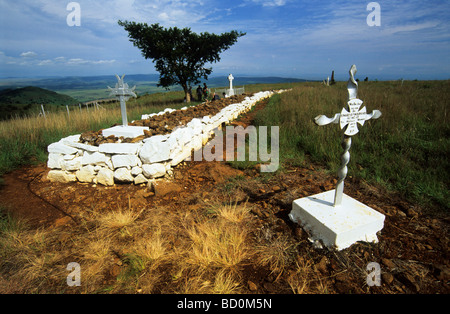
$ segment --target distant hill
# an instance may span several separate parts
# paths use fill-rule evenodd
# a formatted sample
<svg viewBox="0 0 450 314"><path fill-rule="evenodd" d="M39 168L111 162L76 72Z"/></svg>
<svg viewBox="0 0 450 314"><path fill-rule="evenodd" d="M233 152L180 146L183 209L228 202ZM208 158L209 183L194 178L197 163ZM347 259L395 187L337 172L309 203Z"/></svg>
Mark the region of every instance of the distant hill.
<svg viewBox="0 0 450 314"><path fill-rule="evenodd" d="M79 102L85 102L94 100L110 98L107 86L113 87L117 82L115 75L102 75L98 76L80 77L82 76L62 77L32 78L18 78L0 79L0 90L7 90L32 86L38 87L66 94L74 98ZM159 79L159 74L127 74L124 80L131 87L136 85L136 91L139 96L148 93L165 92L164 88L156 86ZM306 80L295 78L273 77L258 77L233 74L235 78L233 82L233 86L240 87L244 85L257 84L270 84L292 82L300 82ZM224 87L229 86L228 75L219 75L215 76L210 76L206 81L202 80L200 84L206 83L211 88ZM180 86L175 85L169 89L172 91L181 90ZM194 91L197 86L192 86Z"/></svg>
<svg viewBox="0 0 450 314"><path fill-rule="evenodd" d="M77 100L69 96L57 93L43 88L31 86L13 89L11 88L5 89L0 91L0 119L6 119L16 115L23 116L24 114L28 114L40 111L40 105L42 104L46 106L57 106L78 104Z"/></svg>

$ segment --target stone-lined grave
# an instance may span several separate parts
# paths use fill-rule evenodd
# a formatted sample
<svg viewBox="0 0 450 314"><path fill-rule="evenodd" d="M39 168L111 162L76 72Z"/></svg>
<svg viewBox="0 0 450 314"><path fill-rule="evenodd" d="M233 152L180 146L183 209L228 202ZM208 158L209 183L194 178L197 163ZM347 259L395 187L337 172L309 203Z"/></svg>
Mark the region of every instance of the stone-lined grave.
<svg viewBox="0 0 450 314"><path fill-rule="evenodd" d="M174 128L169 134L156 134L148 137L142 136L134 139L121 137L120 139L114 138L113 142L103 142L95 146L80 134L69 136L49 145L48 149L49 155L47 166L51 169L48 174L48 180L62 182L81 182L97 184L108 186L118 183L131 183L138 184L145 183L152 179L159 178L172 173L172 168L191 156L192 151L201 148L210 138L214 134L213 130L235 119L240 115L248 111L258 102L284 90L258 92L251 96L245 97L243 101L226 106L214 115L207 115L202 117L194 118L185 124ZM166 109L156 114L143 115L141 119L146 120L152 117L161 116L168 112L173 113L178 110ZM178 111L182 112L190 108L185 107Z"/></svg>

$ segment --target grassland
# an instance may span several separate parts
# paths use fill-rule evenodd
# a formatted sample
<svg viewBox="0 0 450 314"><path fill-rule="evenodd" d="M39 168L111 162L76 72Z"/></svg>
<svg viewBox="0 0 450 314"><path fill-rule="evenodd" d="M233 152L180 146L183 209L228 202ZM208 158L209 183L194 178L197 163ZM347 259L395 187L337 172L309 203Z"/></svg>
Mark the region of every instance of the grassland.
<svg viewBox="0 0 450 314"><path fill-rule="evenodd" d="M448 112L450 101L450 81L409 81L405 82L360 82L358 97L363 100L368 112L378 108L383 114L379 120L365 122L364 126L359 126L360 132L352 138L351 158L348 176L354 176L399 192L409 200L425 205L433 205L449 210L449 178L450 128ZM335 173L340 165L340 161L342 132L337 125L318 127L313 122L314 117L324 114L330 117L340 112L348 97L345 83L341 82L333 86L327 87L312 83L298 84L292 92L273 97L265 110L259 113L256 119L256 125L280 125L280 150L282 163L293 164L310 161L321 164Z"/></svg>
<svg viewBox="0 0 450 314"><path fill-rule="evenodd" d="M163 207L149 208L135 208L131 206L107 212L96 212L94 207L85 211L77 223L64 226L34 229L6 214L0 214L0 291L7 293L16 292L37 293L70 292L66 282L68 263L75 260L82 265L82 285L77 291L83 293L155 293L238 293L248 290L249 283L243 280L243 270L251 264L252 270L265 269L275 278L286 273L287 265L292 265L285 279L294 293L323 293L328 291L316 277L312 260L306 256L295 260L295 244L285 236L269 237L262 228L256 227L251 204L213 202L205 208L169 210ZM368 110L379 109L383 114L380 119L367 122L353 138L348 175L402 194L409 201L448 213L448 186L450 134L447 112L450 90L448 81L424 82L360 82L359 96ZM329 172L335 173L340 165L342 132L337 125L318 127L313 122L313 118L321 113L330 116L342 110L347 98L346 84L339 81L335 86L326 87L318 83L304 83L269 85L245 87L250 92L275 88L292 88L291 92L272 97L266 107L255 115L254 125L278 125L280 129L280 172L291 166L307 166L310 162L321 165ZM65 112L51 114L45 119L41 117L0 122L0 174L33 162L45 162L47 145L65 136L89 130L97 130L120 121L120 109L116 103L94 112L74 110L69 117ZM128 102L129 120L136 119L142 114L161 110L167 107L178 108L185 105L182 91L144 96Z"/></svg>

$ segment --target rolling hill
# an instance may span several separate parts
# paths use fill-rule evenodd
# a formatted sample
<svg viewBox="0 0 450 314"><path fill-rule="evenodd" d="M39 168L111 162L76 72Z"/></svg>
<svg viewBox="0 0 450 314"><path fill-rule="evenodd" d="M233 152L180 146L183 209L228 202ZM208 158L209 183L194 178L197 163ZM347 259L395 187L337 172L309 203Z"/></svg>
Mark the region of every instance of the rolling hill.
<svg viewBox="0 0 450 314"><path fill-rule="evenodd" d="M12 88L5 89L0 91L0 120L8 119L16 115L21 116L34 113L40 111L40 105L42 104L46 106L60 106L78 104L77 100L67 95L60 94L43 88L31 86L27 86L27 87L11 89Z"/></svg>

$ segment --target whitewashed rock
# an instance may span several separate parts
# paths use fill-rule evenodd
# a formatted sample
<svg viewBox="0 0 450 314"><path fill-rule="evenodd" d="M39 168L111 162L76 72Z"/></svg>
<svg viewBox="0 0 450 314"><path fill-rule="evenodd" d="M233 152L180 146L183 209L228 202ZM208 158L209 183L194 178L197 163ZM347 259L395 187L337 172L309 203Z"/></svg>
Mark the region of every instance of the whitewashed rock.
<svg viewBox="0 0 450 314"><path fill-rule="evenodd" d="M60 170L50 170L47 176L48 180L52 181L53 182L59 182L64 183L73 182L77 181L77 178L75 174Z"/></svg>
<svg viewBox="0 0 450 314"><path fill-rule="evenodd" d="M93 165L106 164L106 162L107 158L105 154L99 152L95 152L91 153L92 152L87 152L83 155L82 160L82 165L89 165L89 164Z"/></svg>
<svg viewBox="0 0 450 314"><path fill-rule="evenodd" d="M99 144L99 152L103 153L112 154L124 154L135 155L142 144L140 143L107 143L103 144Z"/></svg>
<svg viewBox="0 0 450 314"><path fill-rule="evenodd" d="M77 135L72 135L64 138L60 140L65 143L70 143L79 142L81 134L75 134Z"/></svg>
<svg viewBox="0 0 450 314"><path fill-rule="evenodd" d="M170 155L170 147L169 143L165 142L150 141L145 143L140 151L139 156L144 164L148 164L155 163L168 160Z"/></svg>
<svg viewBox="0 0 450 314"><path fill-rule="evenodd" d="M75 154L77 153L77 149L66 145L61 142L57 142L49 145L47 149L49 153L54 153L67 155L65 154Z"/></svg>
<svg viewBox="0 0 450 314"><path fill-rule="evenodd" d="M115 169L123 167L130 168L137 166L139 158L135 155L115 155L111 157L112 164L114 168Z"/></svg>
<svg viewBox="0 0 450 314"><path fill-rule="evenodd" d="M204 116L201 121L203 122L201 123L208 124L209 124L211 120L212 119L208 116Z"/></svg>
<svg viewBox="0 0 450 314"><path fill-rule="evenodd" d="M156 113L151 113L153 114L147 114L141 115L141 120L149 119L150 118L157 115Z"/></svg>
<svg viewBox="0 0 450 314"><path fill-rule="evenodd" d="M164 165L159 163L155 163L153 164L144 164L142 167L144 176L148 178L156 178L164 176L166 172L166 169Z"/></svg>
<svg viewBox="0 0 450 314"><path fill-rule="evenodd" d="M81 169L76 172L76 176L78 180L78 181L82 182L91 183L93 180L96 174L95 173L94 166L90 165L86 165L88 166L81 167Z"/></svg>
<svg viewBox="0 0 450 314"><path fill-rule="evenodd" d="M143 170L142 169L140 166L136 166L131 169L131 173L133 176L137 176L142 173Z"/></svg>
<svg viewBox="0 0 450 314"><path fill-rule="evenodd" d="M176 136L170 136L166 141L167 145L168 144L170 152L172 152L178 148L179 146L178 147L178 142Z"/></svg>
<svg viewBox="0 0 450 314"><path fill-rule="evenodd" d="M186 126L188 127L186 128L191 128L193 133L196 135L201 134L202 132L202 120L197 118L193 118Z"/></svg>
<svg viewBox="0 0 450 314"><path fill-rule="evenodd" d="M172 155L171 160L170 162L171 166L175 166L186 159L191 157L192 148L188 145L185 145L182 150L178 152L175 152L173 156Z"/></svg>
<svg viewBox="0 0 450 314"><path fill-rule="evenodd" d="M85 144L77 142L69 141L65 139L62 142L66 145L75 148L80 149L84 151L93 152L97 152L99 149L99 147Z"/></svg>
<svg viewBox="0 0 450 314"><path fill-rule="evenodd" d="M153 136L152 136L143 140L144 143L153 142L162 142L167 140L168 136L166 135L155 135Z"/></svg>
<svg viewBox="0 0 450 314"><path fill-rule="evenodd" d="M100 184L107 186L110 186L114 185L114 172L111 170L107 168L103 168L99 170L96 179L97 177L97 183Z"/></svg>
<svg viewBox="0 0 450 314"><path fill-rule="evenodd" d="M148 179L142 174L137 175L134 179L134 182L136 185L144 183L147 183L148 181Z"/></svg>
<svg viewBox="0 0 450 314"><path fill-rule="evenodd" d="M148 127L136 126L127 126L119 125L106 129L102 130L102 134L104 137L115 136L115 137L134 138L145 134L143 130L149 130L149 128Z"/></svg>
<svg viewBox="0 0 450 314"><path fill-rule="evenodd" d="M110 156L109 158L108 156L105 162L106 166L111 170L115 170L114 169Z"/></svg>
<svg viewBox="0 0 450 314"><path fill-rule="evenodd" d="M94 171L97 172L101 170L103 167L104 169L104 166L96 165L98 166L94 166Z"/></svg>
<svg viewBox="0 0 450 314"><path fill-rule="evenodd" d="M78 153L75 155L64 155L63 158L64 161L71 160L73 160L76 156L77 158Z"/></svg>
<svg viewBox="0 0 450 314"><path fill-rule="evenodd" d="M65 161L64 160L64 155L57 153L49 153L48 161L47 162L47 166L52 169L61 169L61 162Z"/></svg>
<svg viewBox="0 0 450 314"><path fill-rule="evenodd" d="M180 129L179 130L176 136L179 145L183 146L191 141L192 137L194 134L192 129L190 128L185 127Z"/></svg>
<svg viewBox="0 0 450 314"><path fill-rule="evenodd" d="M193 136L193 137L188 145L195 151L202 148L203 142L203 138L202 134L200 134Z"/></svg>
<svg viewBox="0 0 450 314"><path fill-rule="evenodd" d="M119 182L133 182L134 180L133 176L131 175L131 171L125 168L118 168L120 169L116 169L114 173L114 179Z"/></svg>
<svg viewBox="0 0 450 314"><path fill-rule="evenodd" d="M76 158L69 160L64 160L61 164L61 166L62 170L73 171L79 170L81 168L82 164L82 157L76 157Z"/></svg>

